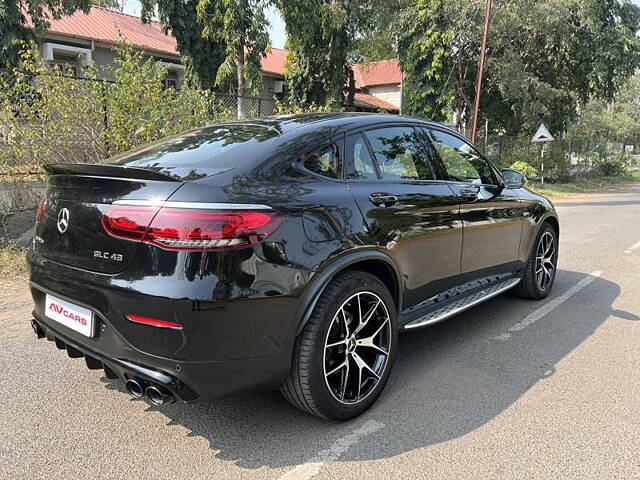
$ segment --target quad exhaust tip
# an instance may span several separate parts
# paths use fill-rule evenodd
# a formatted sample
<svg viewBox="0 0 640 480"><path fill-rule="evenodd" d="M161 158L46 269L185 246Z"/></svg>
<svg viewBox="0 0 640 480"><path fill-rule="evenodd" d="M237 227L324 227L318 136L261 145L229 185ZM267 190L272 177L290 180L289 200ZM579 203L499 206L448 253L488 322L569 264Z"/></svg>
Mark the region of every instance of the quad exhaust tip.
<svg viewBox="0 0 640 480"><path fill-rule="evenodd" d="M128 393L135 398L143 398L145 391L144 385L139 381L135 379L130 379L125 382L125 387Z"/></svg>
<svg viewBox="0 0 640 480"><path fill-rule="evenodd" d="M172 403L175 401L174 397L169 391L162 387L153 385L146 388L145 392L149 401L155 406L159 406Z"/></svg>
<svg viewBox="0 0 640 480"><path fill-rule="evenodd" d="M125 386L128 393L135 398L141 398L146 395L150 403L155 406L159 406L172 403L176 400L172 393L165 388L159 385L151 385L147 386L144 382L134 378L126 381Z"/></svg>
<svg viewBox="0 0 640 480"><path fill-rule="evenodd" d="M133 397L139 399L146 395L150 403L155 406L159 406L175 402L175 397L169 390L160 385L149 385L144 381L134 378L130 378L125 383L125 390ZM75 358L84 356L88 369L103 369L107 378L112 379L118 378L118 376L111 368L104 364L99 360L84 354L80 351L69 345L67 345L61 340L55 337L53 339L59 349L66 349L69 356ZM44 330L35 319L31 319L31 326L38 339L44 338L46 334Z"/></svg>

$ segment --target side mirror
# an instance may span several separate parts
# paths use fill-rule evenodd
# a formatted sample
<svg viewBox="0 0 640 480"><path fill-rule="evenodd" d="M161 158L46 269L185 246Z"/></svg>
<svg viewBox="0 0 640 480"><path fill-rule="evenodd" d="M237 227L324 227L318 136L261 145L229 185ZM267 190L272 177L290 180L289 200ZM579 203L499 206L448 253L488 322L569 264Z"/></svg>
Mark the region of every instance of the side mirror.
<svg viewBox="0 0 640 480"><path fill-rule="evenodd" d="M526 181L526 176L522 172L512 169L502 169L502 175L504 180L504 184L505 188L513 189L517 189L521 188L525 185Z"/></svg>

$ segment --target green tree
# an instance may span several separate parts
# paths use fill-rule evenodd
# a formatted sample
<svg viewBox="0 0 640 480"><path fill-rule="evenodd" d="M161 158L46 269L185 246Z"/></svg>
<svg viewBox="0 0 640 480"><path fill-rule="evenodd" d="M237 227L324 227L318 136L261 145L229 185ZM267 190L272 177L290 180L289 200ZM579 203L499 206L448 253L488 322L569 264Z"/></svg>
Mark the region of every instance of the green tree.
<svg viewBox="0 0 640 480"><path fill-rule="evenodd" d="M291 103L301 103L321 105L327 104L337 109L345 102L352 103L354 89L353 74L347 57L354 39L369 11L369 5L366 1L354 2L347 0L276 0L275 2L285 20L287 36L287 46L290 52L286 64L286 73L288 92L288 98Z"/></svg>
<svg viewBox="0 0 640 480"><path fill-rule="evenodd" d="M124 0L120 1L121 0L92 0L90 4L121 12L124 6Z"/></svg>
<svg viewBox="0 0 640 480"><path fill-rule="evenodd" d="M480 114L489 119L492 130L510 133L531 132L542 120L555 132L564 132L581 107L591 98L611 99L640 65L640 41L637 35L640 25L640 9L628 0L541 0L533 5L528 0L496 0L494 4ZM414 0L401 17L405 23L401 29L400 57L406 76L405 97L409 108L413 113L425 115L449 114L460 128L468 125L473 100L482 31L484 2L472 0Z"/></svg>
<svg viewBox="0 0 640 480"><path fill-rule="evenodd" d="M0 5L0 67L14 67L19 63L21 50L24 43L34 39L35 35L44 33L49 26L48 18L58 19L65 15L70 15L79 9L88 12L92 0L4 0Z"/></svg>
<svg viewBox="0 0 640 480"><path fill-rule="evenodd" d="M451 70L452 46L454 33L445 16L444 0L417 0L404 11L400 19L399 30L401 34L399 44L399 60L405 75L403 90L405 101L404 108L407 113L441 120L446 117L453 95L449 80L452 74Z"/></svg>
<svg viewBox="0 0 640 480"><path fill-rule="evenodd" d="M581 139L605 139L622 143L628 145L640 145L640 73L635 75L616 97L612 103L605 100L595 100L589 103L581 112L577 120L569 130L569 135Z"/></svg>
<svg viewBox="0 0 640 480"><path fill-rule="evenodd" d="M363 0L361 8L362 14L348 57L350 63L365 63L398 57L398 40L399 34L396 20L399 13L408 7L410 0Z"/></svg>
<svg viewBox="0 0 640 480"><path fill-rule="evenodd" d="M142 20L148 22L153 18L156 11L164 32L170 32L176 39L179 52L186 67L186 82L195 88L214 89L218 70L224 59L224 53L225 47L224 43L217 39L203 37L204 26L198 22L196 11L199 0L141 0L142 9L141 14Z"/></svg>
<svg viewBox="0 0 640 480"><path fill-rule="evenodd" d="M216 79L216 85L221 86L231 77L235 77L235 84L238 100L238 118L245 118L248 114L248 104L243 97L248 94L254 94L260 92L262 84L261 61L270 45L267 28L268 24L265 13L266 3L262 0L200 0L197 7L197 17L200 23L204 25L202 32L203 37L217 41L224 45L224 58L217 72Z"/></svg>

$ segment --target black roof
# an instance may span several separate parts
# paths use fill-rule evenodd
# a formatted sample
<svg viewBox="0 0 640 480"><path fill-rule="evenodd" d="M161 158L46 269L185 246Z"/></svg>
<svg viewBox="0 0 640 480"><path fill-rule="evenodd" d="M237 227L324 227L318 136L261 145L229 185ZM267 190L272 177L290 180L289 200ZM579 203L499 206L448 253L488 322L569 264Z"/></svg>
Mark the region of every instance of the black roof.
<svg viewBox="0 0 640 480"><path fill-rule="evenodd" d="M162 139L108 159L102 167L103 171L108 165L150 170L163 175L169 175L179 180L189 180L231 172L235 174L243 169L250 170L270 158L280 159L287 155L298 155L308 148L315 148L321 143L334 140L340 135L351 130L371 126L394 123L405 123L431 125L438 125L434 122L403 116L365 113L311 113L307 114L288 115L215 124L190 130L178 135ZM439 125L453 132L451 128Z"/></svg>
<svg viewBox="0 0 640 480"><path fill-rule="evenodd" d="M450 127L439 123L422 119L411 117L387 114L347 112L332 112L330 113L311 113L284 115L268 117L264 117L248 121L239 121L229 122L226 124L249 124L262 126L268 128L274 128L282 134L305 127L332 127L334 131L347 130L382 123L400 123L404 122L417 123L421 123L427 125L437 125L441 128L445 128L455 133L460 134Z"/></svg>

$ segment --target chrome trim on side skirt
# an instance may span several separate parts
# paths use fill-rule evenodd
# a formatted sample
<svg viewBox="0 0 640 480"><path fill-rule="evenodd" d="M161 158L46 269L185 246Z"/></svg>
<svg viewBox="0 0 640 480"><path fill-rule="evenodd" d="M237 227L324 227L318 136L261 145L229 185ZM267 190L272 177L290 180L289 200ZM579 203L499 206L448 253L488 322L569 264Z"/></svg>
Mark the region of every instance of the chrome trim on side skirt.
<svg viewBox="0 0 640 480"><path fill-rule="evenodd" d="M189 209L205 209L228 210L272 210L272 208L268 206L260 204L217 203L187 202L154 200L117 200L112 203L116 205L145 206L165 207Z"/></svg>
<svg viewBox="0 0 640 480"><path fill-rule="evenodd" d="M451 317L468 309L478 304L488 300L516 286L522 280L519 278L513 278L483 289L469 296L449 304L435 311L429 313L405 325L403 329L408 330L432 325Z"/></svg>

